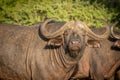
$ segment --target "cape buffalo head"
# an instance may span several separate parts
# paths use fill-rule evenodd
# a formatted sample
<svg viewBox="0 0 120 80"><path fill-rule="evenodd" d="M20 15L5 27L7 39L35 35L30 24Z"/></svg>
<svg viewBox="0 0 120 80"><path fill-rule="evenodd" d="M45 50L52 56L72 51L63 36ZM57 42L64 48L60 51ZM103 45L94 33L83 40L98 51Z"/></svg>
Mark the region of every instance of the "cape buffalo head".
<svg viewBox="0 0 120 80"><path fill-rule="evenodd" d="M106 31L103 35L98 35L93 32L92 31L86 24L81 21L73 21L67 22L63 25L57 30L53 32L49 32L46 28L46 27L50 21L54 20L53 18L51 19L49 19L44 22L40 28L41 32L45 38L49 39L48 44L48 45L55 46L59 47L59 46L63 45L65 52L69 54L70 57L75 58L77 57L79 60L80 58L81 57L83 52L86 45L86 44L90 44L88 42L88 37L90 37L96 40L101 40L107 38L108 38L108 37L110 33L109 27L107 23L106 22L102 20L100 20L104 23L107 30Z"/></svg>
<svg viewBox="0 0 120 80"><path fill-rule="evenodd" d="M110 31L111 29L111 36L116 39L115 44L114 42L113 46L116 47L120 48L120 31L118 31L114 32L113 27L115 27L118 23L119 22L115 22L111 27Z"/></svg>
<svg viewBox="0 0 120 80"><path fill-rule="evenodd" d="M66 53L69 53L70 56L75 58L76 57L78 56L79 52L83 51L82 50L85 46L84 42L85 44L84 40L85 42L85 38L83 34L79 35L81 34L79 34L75 31L71 29L67 29L67 31L66 29L63 35L65 35L63 37L64 41L64 45L63 43ZM82 55L81 54L81 56L82 56Z"/></svg>

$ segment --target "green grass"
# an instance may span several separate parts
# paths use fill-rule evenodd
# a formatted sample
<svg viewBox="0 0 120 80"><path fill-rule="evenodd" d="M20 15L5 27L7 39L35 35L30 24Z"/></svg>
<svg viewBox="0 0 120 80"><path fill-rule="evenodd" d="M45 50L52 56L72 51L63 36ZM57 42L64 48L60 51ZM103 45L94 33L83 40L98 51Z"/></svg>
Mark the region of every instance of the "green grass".
<svg viewBox="0 0 120 80"><path fill-rule="evenodd" d="M115 11L111 11L106 8L105 5L100 4L95 1L91 4L90 4L89 0L0 0L0 23L16 24L25 25L31 25L38 22L42 22L45 18L49 18L56 17L57 19L57 21L64 21L77 20L81 20L83 21L89 26L101 27L102 26L101 22L94 20L97 18L103 19L109 22L111 22L113 17L117 15L119 13L115 13Z"/></svg>

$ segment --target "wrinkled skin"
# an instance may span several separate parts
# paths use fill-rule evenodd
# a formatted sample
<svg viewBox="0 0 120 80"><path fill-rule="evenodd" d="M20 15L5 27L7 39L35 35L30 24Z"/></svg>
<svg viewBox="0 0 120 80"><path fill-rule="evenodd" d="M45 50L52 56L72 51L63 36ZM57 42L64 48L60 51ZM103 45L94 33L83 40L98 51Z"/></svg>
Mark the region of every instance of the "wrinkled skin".
<svg viewBox="0 0 120 80"><path fill-rule="evenodd" d="M76 77L81 79L82 78L87 78L86 80L88 80L88 78L86 77L88 77L94 80L100 80L109 79L113 76L114 76L116 70L120 65L120 49L115 47L114 48L114 44L116 41L115 39L110 37L111 38L100 41L101 46L97 48L93 47L94 48L90 47L92 48L88 47L86 48L83 56L79 62L78 67L78 71L77 69L73 76L73 78L77 78ZM99 30L93 29L96 33L100 33L104 31L104 29L97 29ZM112 79L114 80L114 78ZM97 44L97 41L96 42Z"/></svg>

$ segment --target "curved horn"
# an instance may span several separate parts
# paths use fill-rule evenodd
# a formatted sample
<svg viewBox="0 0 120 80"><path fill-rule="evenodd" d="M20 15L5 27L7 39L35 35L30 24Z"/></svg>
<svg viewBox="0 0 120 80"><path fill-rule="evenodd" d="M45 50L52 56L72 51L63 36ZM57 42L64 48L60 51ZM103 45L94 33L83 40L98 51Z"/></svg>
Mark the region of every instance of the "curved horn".
<svg viewBox="0 0 120 80"><path fill-rule="evenodd" d="M110 29L111 33L111 36L117 39L120 39L120 36L119 36L113 32L113 27L115 27L118 23L119 22L115 22L111 27Z"/></svg>
<svg viewBox="0 0 120 80"><path fill-rule="evenodd" d="M100 40L108 38L110 34L110 29L108 23L106 21L99 19L99 20L105 24L106 32L101 35L98 35L93 32L85 23L81 22L80 21L79 27L84 29L88 34L88 36L89 36L97 40Z"/></svg>
<svg viewBox="0 0 120 80"><path fill-rule="evenodd" d="M73 25L74 21L68 22L65 24L58 30L52 33L48 32L46 28L47 23L52 21L56 19L54 18L50 18L52 19L47 19L42 25L40 31L41 29L41 32L45 37L50 39L51 38L57 37L58 36L64 33L64 29L65 30L69 28L73 27Z"/></svg>

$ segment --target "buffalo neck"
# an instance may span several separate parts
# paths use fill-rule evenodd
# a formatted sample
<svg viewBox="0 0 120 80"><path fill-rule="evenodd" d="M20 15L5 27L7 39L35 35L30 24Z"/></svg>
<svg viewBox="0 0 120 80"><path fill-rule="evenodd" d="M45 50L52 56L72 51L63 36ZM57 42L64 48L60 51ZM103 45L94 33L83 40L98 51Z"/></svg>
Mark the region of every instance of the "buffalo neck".
<svg viewBox="0 0 120 80"><path fill-rule="evenodd" d="M58 47L60 48L55 48L49 47L53 49L51 50L49 50L50 55L50 59L52 63L51 66L52 64L53 68L59 68L63 69L66 73L67 75L68 73L70 77L71 76L73 72L75 67L76 67L77 61L69 57L70 56L66 53L65 52L63 46Z"/></svg>

